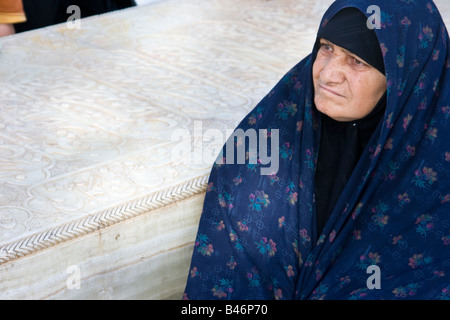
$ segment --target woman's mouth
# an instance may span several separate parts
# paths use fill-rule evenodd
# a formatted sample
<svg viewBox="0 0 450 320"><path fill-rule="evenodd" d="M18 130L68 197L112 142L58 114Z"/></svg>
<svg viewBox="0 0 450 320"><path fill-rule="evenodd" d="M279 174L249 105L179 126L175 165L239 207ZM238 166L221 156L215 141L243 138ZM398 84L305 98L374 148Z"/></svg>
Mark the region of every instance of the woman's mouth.
<svg viewBox="0 0 450 320"><path fill-rule="evenodd" d="M326 91L332 94L340 97L344 97L344 96L333 90L329 88L322 85L319 85L319 87L325 91Z"/></svg>

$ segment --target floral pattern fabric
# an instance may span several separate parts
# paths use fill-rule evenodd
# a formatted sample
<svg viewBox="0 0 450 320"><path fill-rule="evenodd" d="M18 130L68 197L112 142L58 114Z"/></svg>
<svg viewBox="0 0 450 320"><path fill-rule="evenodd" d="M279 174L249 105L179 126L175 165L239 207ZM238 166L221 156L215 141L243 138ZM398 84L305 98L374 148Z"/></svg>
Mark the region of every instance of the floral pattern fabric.
<svg viewBox="0 0 450 320"><path fill-rule="evenodd" d="M375 29L383 53L387 82L387 105L385 114L362 155L321 234L316 233L314 179L321 120L313 105L312 65L316 54L315 49L284 76L274 88L239 125L239 130L266 130L269 140L274 129L279 130L279 148L268 151L279 155L279 170L268 175L262 175L259 169L265 166L263 162L238 164L215 164L212 169L184 296L185 299L450 299L450 50L448 33L439 12L431 0L374 0L369 3L380 8L380 29ZM349 6L358 8L369 17L367 1L339 0L332 4L321 20L322 27L340 10ZM379 273L379 287L369 286L369 266L378 266Z"/></svg>

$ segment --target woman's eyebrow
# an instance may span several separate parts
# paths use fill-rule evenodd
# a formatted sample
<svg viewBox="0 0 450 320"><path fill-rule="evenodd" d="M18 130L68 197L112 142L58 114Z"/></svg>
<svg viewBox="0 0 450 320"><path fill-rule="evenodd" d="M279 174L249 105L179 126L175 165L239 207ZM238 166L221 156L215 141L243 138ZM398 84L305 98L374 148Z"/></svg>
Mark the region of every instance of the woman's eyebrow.
<svg viewBox="0 0 450 320"><path fill-rule="evenodd" d="M342 47L339 47L344 53L368 65L369 65L367 62L355 54L348 50ZM330 41L323 38L320 39L320 44L325 44L329 45L333 47L333 50L336 46L336 45ZM321 42L323 41L324 43Z"/></svg>

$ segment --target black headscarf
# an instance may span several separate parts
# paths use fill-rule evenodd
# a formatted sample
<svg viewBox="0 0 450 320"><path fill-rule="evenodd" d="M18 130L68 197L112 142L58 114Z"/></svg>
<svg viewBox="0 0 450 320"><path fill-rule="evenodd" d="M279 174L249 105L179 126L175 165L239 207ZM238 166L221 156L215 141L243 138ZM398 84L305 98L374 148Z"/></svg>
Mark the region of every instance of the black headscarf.
<svg viewBox="0 0 450 320"><path fill-rule="evenodd" d="M320 38L324 38L339 46L344 48L356 55L384 74L385 70L383 58L380 46L374 29L369 28L367 24L367 18L362 12L355 8L350 7L342 10L331 19L324 27L319 30L317 37L317 45Z"/></svg>
<svg viewBox="0 0 450 320"><path fill-rule="evenodd" d="M319 233L323 228L362 153L367 146L372 134L383 116L386 105L386 93L368 116L356 121L346 122L339 122L321 113L322 120L320 144L316 175L316 192L317 228ZM367 27L366 18L362 12L355 8L345 8L333 17L318 33L316 45L319 45L319 39L323 38L350 51L384 74L384 63L379 43L374 30Z"/></svg>

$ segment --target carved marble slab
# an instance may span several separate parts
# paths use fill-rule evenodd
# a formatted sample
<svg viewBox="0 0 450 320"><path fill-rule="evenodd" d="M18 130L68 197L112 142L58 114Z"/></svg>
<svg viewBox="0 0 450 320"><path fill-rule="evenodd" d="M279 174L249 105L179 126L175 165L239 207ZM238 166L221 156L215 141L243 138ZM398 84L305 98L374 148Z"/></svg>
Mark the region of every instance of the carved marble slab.
<svg viewBox="0 0 450 320"><path fill-rule="evenodd" d="M0 299L123 299L136 298L155 299L180 298L188 272L189 262L207 180L212 163L204 153L218 150L226 138L226 130L234 127L295 63L308 54L313 43L320 18L332 0L168 0L82 20L80 29L70 29L63 24L0 39L0 208ZM209 127L223 131L223 141L209 141L203 134ZM180 140L189 135L191 154L180 153ZM450 5L436 0L448 24Z"/></svg>

